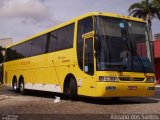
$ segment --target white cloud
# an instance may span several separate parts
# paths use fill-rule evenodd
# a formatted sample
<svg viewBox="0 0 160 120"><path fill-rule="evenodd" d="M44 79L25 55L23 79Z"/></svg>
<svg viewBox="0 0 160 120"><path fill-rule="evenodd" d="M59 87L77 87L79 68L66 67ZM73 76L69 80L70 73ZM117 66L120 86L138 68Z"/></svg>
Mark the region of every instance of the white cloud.
<svg viewBox="0 0 160 120"><path fill-rule="evenodd" d="M32 20L36 21L48 19L50 18L50 16L47 6L38 0L5 0L4 2L3 0L3 5L0 9L1 13L0 11L0 17L1 19L8 18L16 18Z"/></svg>
<svg viewBox="0 0 160 120"><path fill-rule="evenodd" d="M43 0L1 0L0 3L0 38L5 37L13 37L13 40L16 41L22 39L23 39L26 37L34 34L40 32L40 31L53 26L59 23L59 21L53 18L53 16L46 5Z"/></svg>
<svg viewBox="0 0 160 120"><path fill-rule="evenodd" d="M0 0L0 38L5 37L13 37L14 41L16 41L24 38L28 36L32 35L45 29L53 26L57 24L65 21L85 13L93 11L98 11L116 13L121 14L128 15L128 8L132 3L142 1L140 0L111 0L113 1L105 0ZM160 32L160 28L159 26L160 22L154 20L153 25L153 32L155 33Z"/></svg>

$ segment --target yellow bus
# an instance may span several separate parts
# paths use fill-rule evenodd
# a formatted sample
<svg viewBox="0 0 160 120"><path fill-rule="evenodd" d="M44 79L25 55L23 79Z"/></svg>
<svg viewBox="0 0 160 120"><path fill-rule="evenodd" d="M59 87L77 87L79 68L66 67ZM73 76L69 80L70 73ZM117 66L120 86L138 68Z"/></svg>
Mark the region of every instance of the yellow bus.
<svg viewBox="0 0 160 120"><path fill-rule="evenodd" d="M112 98L130 96L151 96L154 94L155 82L154 83L155 75L153 69L150 42L148 35L145 21L141 19L116 14L96 12L91 12L76 18L32 36L18 43L16 43L6 48L6 57L4 65L4 83L12 87L15 91L23 93L27 89L63 93L67 95L72 99L76 98L78 95L96 97L110 97Z"/></svg>

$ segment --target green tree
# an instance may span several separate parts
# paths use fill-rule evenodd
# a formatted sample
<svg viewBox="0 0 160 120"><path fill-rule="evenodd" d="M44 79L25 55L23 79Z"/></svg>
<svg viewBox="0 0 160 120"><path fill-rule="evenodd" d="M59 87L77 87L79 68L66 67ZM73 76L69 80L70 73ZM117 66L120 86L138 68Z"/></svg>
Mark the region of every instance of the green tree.
<svg viewBox="0 0 160 120"><path fill-rule="evenodd" d="M153 1L155 6L157 9L157 11L158 9L160 14L160 0L155 0Z"/></svg>
<svg viewBox="0 0 160 120"><path fill-rule="evenodd" d="M158 6L160 6L160 0L154 0L155 4Z"/></svg>
<svg viewBox="0 0 160 120"><path fill-rule="evenodd" d="M3 63L3 56L2 51L3 49L1 45L0 48L0 64Z"/></svg>
<svg viewBox="0 0 160 120"><path fill-rule="evenodd" d="M143 0L139 3L135 3L130 6L128 10L131 16L136 17L138 17L144 19L146 21L147 21L148 30L149 32L150 38L152 41L152 19L154 18L158 18L160 21L160 0Z"/></svg>

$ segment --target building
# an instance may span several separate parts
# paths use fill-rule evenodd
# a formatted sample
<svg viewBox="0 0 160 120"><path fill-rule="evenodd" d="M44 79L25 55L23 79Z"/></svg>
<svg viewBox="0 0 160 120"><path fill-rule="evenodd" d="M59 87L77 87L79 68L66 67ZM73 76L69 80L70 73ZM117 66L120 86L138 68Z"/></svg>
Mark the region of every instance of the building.
<svg viewBox="0 0 160 120"><path fill-rule="evenodd" d="M154 56L154 61L155 71L157 83L159 83L160 85L160 32L159 34L155 34L154 37L155 39L153 44Z"/></svg>
<svg viewBox="0 0 160 120"><path fill-rule="evenodd" d="M0 39L0 46L4 47L3 48L7 46L12 44L12 38L2 38L4 39Z"/></svg>
<svg viewBox="0 0 160 120"><path fill-rule="evenodd" d="M4 60L5 53L5 49L3 49L7 46L12 44L12 38L3 38L5 39L0 39L0 84L3 83L3 64L2 64Z"/></svg>

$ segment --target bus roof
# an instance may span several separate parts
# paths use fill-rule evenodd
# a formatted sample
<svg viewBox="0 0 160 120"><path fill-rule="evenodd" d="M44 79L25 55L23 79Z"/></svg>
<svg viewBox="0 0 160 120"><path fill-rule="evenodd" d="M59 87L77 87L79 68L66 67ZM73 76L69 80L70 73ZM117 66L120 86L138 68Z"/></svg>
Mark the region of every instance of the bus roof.
<svg viewBox="0 0 160 120"><path fill-rule="evenodd" d="M122 15L118 14L109 13L101 12L89 12L91 13L87 13L72 19L58 25L45 30L40 32L25 39L15 43L11 45L6 47L7 48L17 45L21 43L35 38L42 35L57 29L66 26L64 25L68 25L78 20L80 20L90 16L106 16L110 17L121 18L129 20L131 20L139 22L146 22L142 19L129 16Z"/></svg>

